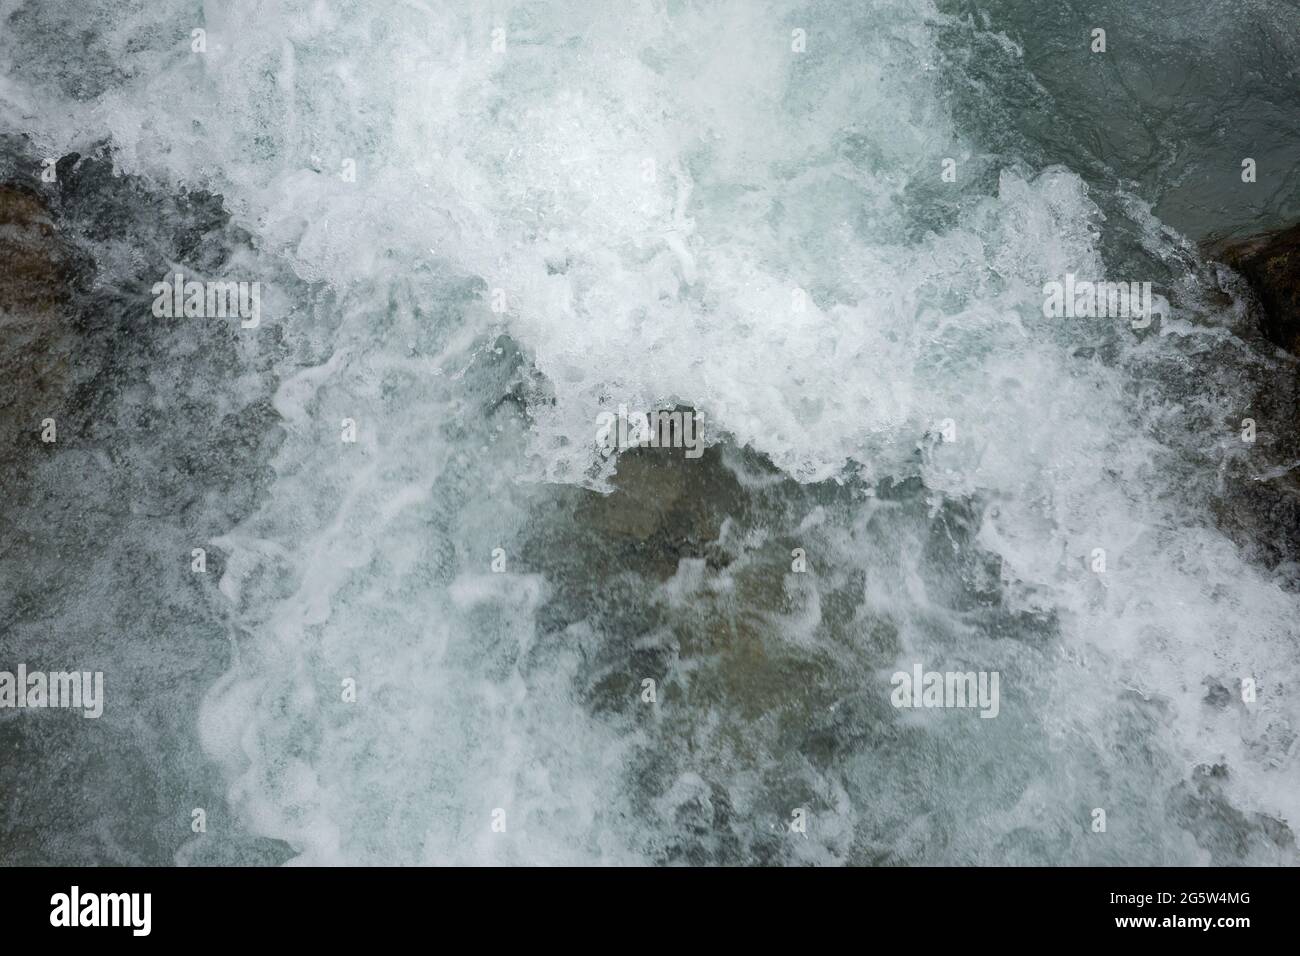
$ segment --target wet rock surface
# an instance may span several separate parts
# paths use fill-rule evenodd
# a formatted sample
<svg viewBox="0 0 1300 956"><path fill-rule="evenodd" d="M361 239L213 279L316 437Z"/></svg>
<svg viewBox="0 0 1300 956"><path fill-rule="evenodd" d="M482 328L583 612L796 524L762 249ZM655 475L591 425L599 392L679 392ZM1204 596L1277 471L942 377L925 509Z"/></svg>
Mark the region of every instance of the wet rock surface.
<svg viewBox="0 0 1300 956"><path fill-rule="evenodd" d="M73 251L57 230L44 198L31 190L13 183L0 186L0 253L6 265L0 276L0 305L8 324L16 320L23 311L46 312L58 305L65 304L70 297L69 283L75 276Z"/></svg>
<svg viewBox="0 0 1300 956"><path fill-rule="evenodd" d="M999 767L1009 751L1038 760L1044 734L1025 710L1006 713L1012 739L993 743L977 734L951 737L906 718L889 703L885 678L904 646L898 622L879 598L903 586L896 569L913 566L937 603L973 625L974 631L939 641L932 654L1000 656L1007 685L1023 689L1041 682L1035 662L1054 623L1012 612L1001 595L1001 569L995 557L974 547L982 510L979 502L948 502L933 511L931 495L917 478L866 488L854 482L799 485L753 452L715 445L694 461L677 451L642 448L620 453L610 493L554 487L523 556L527 565L546 572L549 596L540 616L543 640L578 648L589 665L576 691L596 715L626 723L648 744L632 758L627 772L639 815L668 822L677 837L655 848L659 861L710 865L747 860L789 862L782 830L759 832L746 821L757 813L778 820L789 813L780 800L802 801L820 819L836 811L826 789L843 785L863 807L887 805L877 788L894 789L942 824L917 829L905 820L871 814L845 842L847 859L873 865L917 864L949 852L944 834L961 826L951 804L971 773L996 782L1014 804L1023 781ZM1147 743L1167 714L1137 695L1117 700L1114 735L1121 761L1149 784L1152 813L1169 813L1218 864L1285 858L1294 853L1294 836L1275 819L1239 811L1216 782L1164 765ZM656 705L645 705L642 677L655 677ZM734 805L737 780L753 801L746 810ZM794 571L795 548L808 559L804 574ZM838 540L829 529L855 527L852 538ZM1033 852L1011 840L1007 858ZM1224 687L1210 687L1212 701L1231 697ZM725 763L707 757L724 740ZM899 752L920 755L916 763L895 759Z"/></svg>
<svg viewBox="0 0 1300 956"><path fill-rule="evenodd" d="M1243 813L1231 804L1225 794L1225 786L1230 776L1228 766L1217 764L1212 766L1198 765L1193 771L1189 780L1173 790L1168 797L1169 812L1211 856L1212 866L1232 865L1249 858L1251 852L1293 852L1296 844L1294 832L1284 822L1260 813Z"/></svg>
<svg viewBox="0 0 1300 956"><path fill-rule="evenodd" d="M1251 558L1267 567L1290 569L1289 579L1300 583L1300 360L1300 226L1239 241L1209 240L1200 247L1207 260L1227 265L1206 281L1227 309L1235 300L1240 302L1241 320L1235 332L1252 350L1251 378L1255 390L1250 402L1225 426L1239 453L1228 457L1223 468L1224 492L1212 505L1220 526Z"/></svg>
<svg viewBox="0 0 1300 956"><path fill-rule="evenodd" d="M57 229L44 197L18 184L0 185L0 316L0 333L5 341L0 353L0 442L9 449L26 429L34 442L42 419L61 404L70 380L71 301L85 275L85 263ZM5 455L5 461L13 463L14 455Z"/></svg>
<svg viewBox="0 0 1300 956"><path fill-rule="evenodd" d="M277 432L269 398L276 332L264 329L261 350L241 356L235 330L217 322L154 319L148 289L176 263L188 271L218 270L247 237L234 228L220 198L203 193L171 194L115 169L111 150L99 146L58 160L54 183L40 180L41 160L22 139L0 136L0 582L0 669L103 671L104 715L90 721L71 711L9 713L0 723L0 792L7 796L0 822L0 863L8 865L169 864L175 861L277 863L292 854L279 844L251 838L226 811L218 774L203 755L193 722L197 701L228 664L229 640L215 592L224 560L208 541L252 508L267 480ZM195 806L208 812L208 834L200 839L189 827ZM207 573L191 573L191 548L208 548ZM45 420L54 421L53 441L41 440Z"/></svg>
<svg viewBox="0 0 1300 956"><path fill-rule="evenodd" d="M1268 339L1294 355L1300 356L1300 223L1290 228L1234 243L1210 243L1210 253L1240 273L1247 280L1259 303L1261 328Z"/></svg>

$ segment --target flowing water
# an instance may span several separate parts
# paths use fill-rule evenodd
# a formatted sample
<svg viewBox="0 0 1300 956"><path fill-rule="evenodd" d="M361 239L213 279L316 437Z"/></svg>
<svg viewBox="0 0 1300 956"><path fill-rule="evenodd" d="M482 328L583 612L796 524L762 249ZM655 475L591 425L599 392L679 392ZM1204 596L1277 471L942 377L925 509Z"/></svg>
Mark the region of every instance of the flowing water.
<svg viewBox="0 0 1300 956"><path fill-rule="evenodd" d="M1269 522L1257 487L1285 480L1297 422L1278 396L1295 367L1256 336L1239 288L1195 244L1300 219L1300 6L1295 1L633 0L587 2L0 0L2 170L44 191L83 262L67 320L39 341L56 366L6 407L26 438L5 464L0 664L105 671L105 715L0 712L0 858L9 862L1294 864L1300 806L1300 598L1291 529ZM1043 284L1066 275L1151 282L1168 306L1148 329L1117 319L1043 317ZM709 447L700 459L642 449L606 456L594 439L599 414L619 407L695 409ZM154 317L150 286L174 273L262 283L262 322ZM893 707L891 674L923 668L1000 674L999 715ZM61 420L56 446L32 438L47 414ZM62 158L55 184L39 182L41 158ZM1255 417L1260 439L1242 442L1241 419ZM191 572L192 548L208 551L206 573Z"/></svg>

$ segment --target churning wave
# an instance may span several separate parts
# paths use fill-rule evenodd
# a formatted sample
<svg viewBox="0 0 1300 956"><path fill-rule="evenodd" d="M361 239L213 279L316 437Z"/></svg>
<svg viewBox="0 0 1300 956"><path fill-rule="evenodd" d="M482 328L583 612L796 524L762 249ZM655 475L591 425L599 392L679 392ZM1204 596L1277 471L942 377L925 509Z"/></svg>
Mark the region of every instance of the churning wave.
<svg viewBox="0 0 1300 956"><path fill-rule="evenodd" d="M1218 160L1209 115L1234 108L1265 114L1300 62L1299 19L1285 2L1209 2L1188 31L1159 4L1053 5L887 0L866 3L657 0L618 3L3 1L1 114L22 157L81 155L61 169L102 180L67 219L97 269L83 308L111 301L126 356L107 365L114 424L31 468L44 500L103 499L101 582L52 615L21 604L9 634L70 653L93 632L110 687L106 732L169 783L149 798L180 822L136 839L111 805L87 830L93 859L318 863L1296 863L1299 645L1295 564L1254 551L1233 529L1261 452L1238 435L1280 359L1251 337L1241 295L1225 295L1195 245L1215 218L1183 188ZM262 324L153 320L144 286L175 272L262 283ZM640 450L610 456L593 440L599 415L620 407L694 409L709 447L698 461ZM1043 284L1070 275L1154 283L1166 306L1149 328L1097 317L1044 318ZM1205 114L1169 118L1129 87L1166 84L1173 55L1210 51L1225 72L1252 55L1231 12L1249 9L1279 56L1239 81L1256 85L1244 106L1222 74L1183 65ZM999 716L893 707L889 677L913 667L1001 674ZM1272 180L1222 232L1296 213L1294 182ZM118 447L142 476L118 509L91 460ZM203 667L169 657L157 621L201 644ZM97 594L125 580L133 612L101 613ZM175 238L194 201L210 211L189 242ZM1109 62L1088 50L1093 20L1109 27ZM189 831L196 800L210 802L213 833ZM194 546L214 555L200 584L187 567ZM28 740L35 761L68 742ZM177 455L195 428L204 452ZM150 492L151 473L185 475Z"/></svg>

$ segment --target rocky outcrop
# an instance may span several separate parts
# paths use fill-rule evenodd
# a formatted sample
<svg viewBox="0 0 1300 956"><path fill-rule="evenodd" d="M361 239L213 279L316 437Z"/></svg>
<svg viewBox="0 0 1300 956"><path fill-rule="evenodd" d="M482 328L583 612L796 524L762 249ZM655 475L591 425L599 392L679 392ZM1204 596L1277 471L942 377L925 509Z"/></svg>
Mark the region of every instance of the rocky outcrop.
<svg viewBox="0 0 1300 956"><path fill-rule="evenodd" d="M1300 224L1287 229L1235 243L1222 243L1210 250L1213 255L1233 268L1245 278L1258 298L1261 309L1261 329L1269 340L1296 355L1300 355Z"/></svg>
<svg viewBox="0 0 1300 956"><path fill-rule="evenodd" d="M150 285L176 268L199 275L224 275L230 258L248 250L218 195L176 192L118 170L107 147L59 158L53 182L39 177L45 165L25 141L0 134L0 582L0 665L20 661L104 672L108 705L98 720L0 720L0 785L9 815L0 824L0 865L146 865L284 862L294 850L248 833L225 807L220 774L204 761L193 718L195 703L229 665L227 621L215 596L224 557L208 543L207 574L192 573L190 555L254 510L273 474L268 463L279 431L269 399L276 386L277 328L259 328L257 346L241 352L240 331L226 323L153 317ZM209 833L193 835L186 820L191 799L209 812ZM57 423L57 441L44 441L44 420Z"/></svg>
<svg viewBox="0 0 1300 956"><path fill-rule="evenodd" d="M0 314L11 318L15 313L47 310L67 300L68 281L71 276L71 255L58 234L48 208L40 196L18 185L0 185L0 252L6 267L0 274Z"/></svg>
<svg viewBox="0 0 1300 956"><path fill-rule="evenodd" d="M67 384L69 349L62 346L66 325L66 308L73 293L76 272L73 248L63 239L44 200L34 192L17 184L0 185L0 314L0 332L4 337L4 348L0 350L0 441L7 450L23 431L35 442L42 419L58 410Z"/></svg>
<svg viewBox="0 0 1300 956"><path fill-rule="evenodd" d="M1252 559L1270 568L1292 567L1300 557L1300 363L1288 360L1275 361L1267 346L1272 345L1300 358L1300 224L1289 228L1237 240L1211 239L1202 244L1201 251L1208 260L1225 264L1233 271L1221 270L1216 277L1224 308L1244 295L1250 300L1237 334L1256 347L1258 361L1251 367L1255 388L1250 400L1227 426L1238 429L1247 418L1256 424L1258 435L1246 454L1233 457L1224 470L1225 490L1212 505L1221 529Z"/></svg>

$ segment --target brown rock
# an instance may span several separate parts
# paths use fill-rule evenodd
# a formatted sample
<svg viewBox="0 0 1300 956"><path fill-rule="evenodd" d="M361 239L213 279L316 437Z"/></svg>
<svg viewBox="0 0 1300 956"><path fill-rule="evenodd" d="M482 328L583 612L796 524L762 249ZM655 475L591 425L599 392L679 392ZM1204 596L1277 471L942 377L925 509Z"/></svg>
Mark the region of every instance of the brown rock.
<svg viewBox="0 0 1300 956"><path fill-rule="evenodd" d="M1257 296L1262 308L1261 329L1271 341L1294 354L1300 355L1300 224L1288 229L1221 246L1211 252L1244 276Z"/></svg>
<svg viewBox="0 0 1300 956"><path fill-rule="evenodd" d="M68 375L69 349L63 340L67 338L65 309L71 298L75 271L72 248L62 239L44 202L39 196L20 186L0 185L0 440L7 449L22 434L36 442L42 418L58 416Z"/></svg>
<svg viewBox="0 0 1300 956"><path fill-rule="evenodd" d="M71 259L57 232L48 210L40 197L20 187L0 185L0 261L5 264L0 273L0 311L12 319L16 313L46 310L65 301L71 272Z"/></svg>

